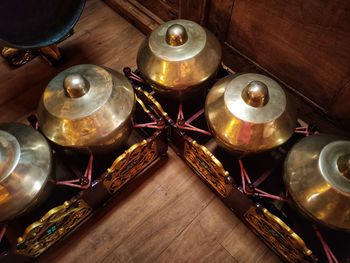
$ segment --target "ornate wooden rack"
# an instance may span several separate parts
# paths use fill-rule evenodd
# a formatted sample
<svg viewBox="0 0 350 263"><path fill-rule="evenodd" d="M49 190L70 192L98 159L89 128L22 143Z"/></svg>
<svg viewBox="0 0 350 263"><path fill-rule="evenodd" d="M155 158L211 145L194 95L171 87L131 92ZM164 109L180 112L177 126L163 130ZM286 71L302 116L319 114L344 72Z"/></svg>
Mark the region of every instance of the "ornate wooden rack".
<svg viewBox="0 0 350 263"><path fill-rule="evenodd" d="M300 119L300 125L291 139L281 147L270 152L238 160L235 156L219 148L214 139L207 133L208 129L203 114L205 96L178 104L154 93L151 88L138 77L138 72L131 73L130 68L124 72L134 83L147 91L143 94L150 99L159 113L166 120L170 127L168 136L170 145L187 164L217 195L225 204L285 262L327 262L328 248L338 258L339 262L348 262L350 255L346 245L350 243L350 234L334 231L320 227L314 225L303 217L299 213L287 199L282 177L283 173L283 166L285 155L297 140L315 131L315 126L305 126L305 122ZM233 72L223 64L217 77L222 77ZM250 66L250 72L257 72L254 68Z"/></svg>
<svg viewBox="0 0 350 263"><path fill-rule="evenodd" d="M91 159L88 155L80 154L54 148L54 172L56 184L52 184L52 188L46 201L26 215L8 222L4 222L2 226L6 226L6 231L0 243L0 262L27 262L33 260L54 247L58 243L85 224L91 217L103 213L104 207L122 190L133 187L129 183L134 180L139 181L150 175L167 160L167 128L164 124L163 117L153 110L152 98L143 97L143 92L140 88L136 92L138 102L134 120L135 125L142 123L156 120L156 125L146 125L141 128L135 128L125 145L113 153L94 157L90 183L88 177L81 177L77 180L75 175L83 172ZM76 182L75 185L69 182Z"/></svg>

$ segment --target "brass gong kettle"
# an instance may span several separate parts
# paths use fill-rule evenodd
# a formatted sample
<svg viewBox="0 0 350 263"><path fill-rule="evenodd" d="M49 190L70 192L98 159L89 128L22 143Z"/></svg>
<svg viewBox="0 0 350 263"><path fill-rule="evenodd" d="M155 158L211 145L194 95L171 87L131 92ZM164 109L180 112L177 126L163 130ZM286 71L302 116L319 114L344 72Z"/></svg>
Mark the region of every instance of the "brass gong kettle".
<svg viewBox="0 0 350 263"><path fill-rule="evenodd" d="M132 130L132 120L135 104L135 95L131 84L126 77L121 74L110 69L103 68L95 65L86 64L72 67L60 73L49 83L42 96L38 107L37 114L39 126L43 134L52 142L62 147L84 151L90 150L95 153L104 153L112 150L120 146L129 136Z"/></svg>
<svg viewBox="0 0 350 263"><path fill-rule="evenodd" d="M289 194L299 211L305 216L315 222L337 230L350 231L350 141L336 136L321 134L317 134L302 139L297 143L293 147L288 154L285 162L284 177L284 181Z"/></svg>
<svg viewBox="0 0 350 263"><path fill-rule="evenodd" d="M49 177L51 173L52 165L52 155L50 147L47 141L39 132L32 128L23 124L15 123L2 123L0 126L0 222L11 219L28 211L32 208L37 205L45 199L49 193Z"/></svg>
<svg viewBox="0 0 350 263"><path fill-rule="evenodd" d="M287 95L276 81L266 76L258 74L249 73L243 74L230 75L218 81L209 92L205 104L205 115L209 128L217 142L220 146L229 151L233 152L241 157L245 155L265 151L276 147L287 141L292 135L297 123L296 112L290 100Z"/></svg>
<svg viewBox="0 0 350 263"><path fill-rule="evenodd" d="M178 100L184 100L198 93L206 87L213 79L220 64L222 53L220 44L213 34L193 21L179 19L170 21L163 24L156 28L144 42L140 46L137 57L137 65L141 74L148 83L159 93Z"/></svg>

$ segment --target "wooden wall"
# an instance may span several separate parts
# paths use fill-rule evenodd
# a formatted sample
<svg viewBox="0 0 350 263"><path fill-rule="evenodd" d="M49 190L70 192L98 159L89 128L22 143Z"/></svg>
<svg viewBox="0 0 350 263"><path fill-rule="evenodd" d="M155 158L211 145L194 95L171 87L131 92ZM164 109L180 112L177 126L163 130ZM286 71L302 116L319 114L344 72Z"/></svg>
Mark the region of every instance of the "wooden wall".
<svg viewBox="0 0 350 263"><path fill-rule="evenodd" d="M350 130L350 80L350 1L330 0L257 0L141 0L137 0L138 4L143 6L165 21L177 18L183 18L193 20L207 27L218 36L221 41L236 49L281 80L302 97L306 97L309 102L335 122L349 130ZM135 0L104 0L114 6L119 2L135 2ZM138 16L132 20L137 20Z"/></svg>
<svg viewBox="0 0 350 263"><path fill-rule="evenodd" d="M329 112L335 118L350 122L350 104L346 102L350 97L350 1L324 0L306 0L302 1L296 0L285 1L271 0L260 1L252 0L235 0L231 15L227 32L223 39L263 67Z"/></svg>

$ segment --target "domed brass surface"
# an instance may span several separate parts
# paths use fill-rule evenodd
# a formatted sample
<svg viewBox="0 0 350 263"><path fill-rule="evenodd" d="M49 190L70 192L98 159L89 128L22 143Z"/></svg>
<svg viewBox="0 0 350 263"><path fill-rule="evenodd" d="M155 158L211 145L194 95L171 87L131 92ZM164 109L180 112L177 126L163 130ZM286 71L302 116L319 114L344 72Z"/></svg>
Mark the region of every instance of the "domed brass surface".
<svg viewBox="0 0 350 263"><path fill-rule="evenodd" d="M320 134L322 135L314 135L304 138L294 145L286 158L285 165L284 180L290 195L301 212L312 220L331 228L339 230L350 231L350 180L347 176L349 171L350 141L335 136Z"/></svg>
<svg viewBox="0 0 350 263"><path fill-rule="evenodd" d="M81 74L73 73L69 75L68 75L64 78L63 87L64 87L65 95L71 98L77 98L81 97L86 94L89 91L90 85L89 83Z"/></svg>
<svg viewBox="0 0 350 263"><path fill-rule="evenodd" d="M266 105L269 99L269 95L267 86L262 82L260 81L252 81L243 89L242 93L242 97L245 102L249 105L253 107L262 107Z"/></svg>
<svg viewBox="0 0 350 263"><path fill-rule="evenodd" d="M221 48L220 44L213 34L206 30L196 23L188 20L174 20L165 23L154 30L151 34L141 45L138 52L137 61L138 68L143 76L153 87L157 91L176 99L182 100L187 98L199 91L206 85L216 73L221 61Z"/></svg>
<svg viewBox="0 0 350 263"><path fill-rule="evenodd" d="M167 29L166 36L166 42L171 46L178 46L182 45L188 40L188 36L186 30L183 25L178 24L174 24Z"/></svg>
<svg viewBox="0 0 350 263"><path fill-rule="evenodd" d="M17 165L20 158L20 146L16 138L8 132L0 130L0 180L2 180L6 178L6 177L10 175Z"/></svg>
<svg viewBox="0 0 350 263"><path fill-rule="evenodd" d="M80 65L69 68L57 75L48 85L40 101L37 112L39 125L42 131L47 138L53 142L61 146L83 149L89 148L96 152L103 152L116 148L127 138L130 133L132 128L131 119L133 112L135 101L135 97L133 89L129 81L120 73L94 65Z"/></svg>
<svg viewBox="0 0 350 263"><path fill-rule="evenodd" d="M240 75L230 75L218 81L212 88L207 96L205 107L205 114L208 125L218 144L222 147L239 155L251 154L271 149L280 145L287 141L293 133L296 126L296 112L283 90L277 82L266 76L258 74L247 73Z"/></svg>
<svg viewBox="0 0 350 263"><path fill-rule="evenodd" d="M0 124L0 214L0 222L10 219L27 211L43 197L45 191L44 188L48 180L51 171L52 161L52 157L50 148L46 140L39 132L28 126L16 123Z"/></svg>
<svg viewBox="0 0 350 263"><path fill-rule="evenodd" d="M340 156L337 161L337 166L340 173L345 177L349 179L350 179L350 154L348 154L346 155Z"/></svg>

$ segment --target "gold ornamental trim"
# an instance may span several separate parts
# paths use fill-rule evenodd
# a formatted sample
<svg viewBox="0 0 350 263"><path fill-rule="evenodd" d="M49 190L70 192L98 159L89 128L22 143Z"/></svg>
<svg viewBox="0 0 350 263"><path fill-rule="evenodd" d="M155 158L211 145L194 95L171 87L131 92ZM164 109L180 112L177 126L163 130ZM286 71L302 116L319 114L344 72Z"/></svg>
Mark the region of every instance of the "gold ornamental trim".
<svg viewBox="0 0 350 263"><path fill-rule="evenodd" d="M33 223L26 228L23 235L17 239L17 248L16 253L26 256L33 257L38 257L66 234L72 230L88 216L93 211L83 199L78 199L71 201L66 201L61 205L51 209L39 220Z"/></svg>
<svg viewBox="0 0 350 263"><path fill-rule="evenodd" d="M140 92L144 94L146 97L148 99L156 106L159 112L163 117L167 117L168 116L167 111L166 113L160 104L151 94L144 90L139 87L135 88Z"/></svg>
<svg viewBox="0 0 350 263"><path fill-rule="evenodd" d="M11 65L15 66L19 66L23 65L27 63L35 57L36 57L36 54L34 54L34 51L27 49L20 49L8 47L0 47L1 51L1 54L5 60L6 59Z"/></svg>
<svg viewBox="0 0 350 263"><path fill-rule="evenodd" d="M223 197L227 197L231 191L233 187L231 183L226 178L230 175L224 168L220 161L204 146L199 144L195 141L190 142L186 140L184 148L184 156L186 160L191 166L201 177L205 180Z"/></svg>
<svg viewBox="0 0 350 263"><path fill-rule="evenodd" d="M144 103L141 99L137 97L136 93L135 95L135 98L136 100L142 108L144 112L149 113L150 112L147 108Z"/></svg>
<svg viewBox="0 0 350 263"><path fill-rule="evenodd" d="M278 254L288 262L314 262L313 252L309 249L308 249L304 241L285 223L278 217L269 212L265 207L261 209L253 206L246 212L244 216L246 220L253 228L263 239L267 241L268 245L272 247Z"/></svg>
<svg viewBox="0 0 350 263"><path fill-rule="evenodd" d="M142 142L133 145L115 160L111 167L107 169L107 175L103 179L103 184L109 193L112 194L119 190L125 184L135 177L145 168L155 160L158 156L157 148L157 144L155 140L148 141L144 139Z"/></svg>
<svg viewBox="0 0 350 263"><path fill-rule="evenodd" d="M234 75L232 74L236 74L236 72L235 72L222 61L221 64L222 68L228 72L228 73Z"/></svg>

